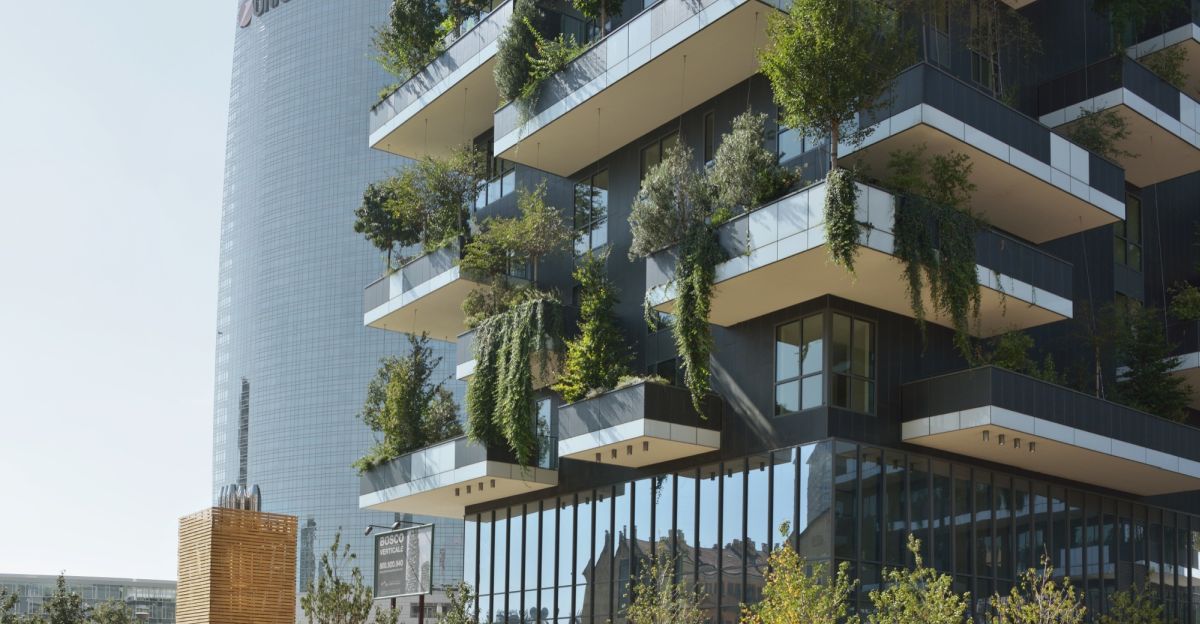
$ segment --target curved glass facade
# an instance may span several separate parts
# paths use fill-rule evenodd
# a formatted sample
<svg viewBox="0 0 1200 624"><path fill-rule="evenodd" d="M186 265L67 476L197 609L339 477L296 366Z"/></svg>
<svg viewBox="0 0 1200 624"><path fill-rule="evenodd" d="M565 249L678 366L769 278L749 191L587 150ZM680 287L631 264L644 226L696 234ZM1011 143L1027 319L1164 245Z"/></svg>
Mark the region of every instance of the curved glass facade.
<svg viewBox="0 0 1200 624"><path fill-rule="evenodd" d="M372 443L371 433L356 417L380 357L408 349L403 335L363 327L362 289L383 271L383 258L351 229L364 186L391 173L405 161L368 149L368 111L378 90L390 80L371 60L371 28L386 19L386 0L258 2L272 6L236 33L229 112L219 279L214 427L213 496L228 483L259 484L263 493L263 511L296 515L300 524L299 579L301 587L312 577L317 562L339 528L352 545L370 582L371 539L361 535L367 523L392 524L393 515L358 511L358 476L351 465ZM443 521L439 529L438 582L461 578L461 521ZM451 345L436 345L446 377L452 377L455 356ZM240 4L229 1L231 27Z"/></svg>

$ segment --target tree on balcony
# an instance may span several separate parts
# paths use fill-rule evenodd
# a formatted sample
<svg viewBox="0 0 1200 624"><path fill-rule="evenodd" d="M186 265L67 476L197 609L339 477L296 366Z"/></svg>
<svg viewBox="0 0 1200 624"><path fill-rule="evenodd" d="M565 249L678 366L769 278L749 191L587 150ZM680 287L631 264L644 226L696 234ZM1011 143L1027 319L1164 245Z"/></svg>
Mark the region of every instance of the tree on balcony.
<svg viewBox="0 0 1200 624"><path fill-rule="evenodd" d="M598 254L590 251L578 260L573 276L580 286L578 337L566 341L566 356L561 377L552 389L561 394L564 401L571 403L584 399L593 390L608 390L614 388L627 372L630 355L622 334L615 321L616 291L607 276L606 266L609 253L607 249Z"/></svg>
<svg viewBox="0 0 1200 624"><path fill-rule="evenodd" d="M746 111L733 119L731 132L724 135L713 157L713 163L706 177L707 184L712 188L712 195L716 210L733 215L747 211L777 198L796 182L799 176L797 171L780 165L778 152L765 148L765 124L767 116Z"/></svg>
<svg viewBox="0 0 1200 624"><path fill-rule="evenodd" d="M386 254L388 271L392 269L392 257L396 250L420 244L426 254L459 241L467 232L470 206L473 202L479 181L484 175L484 158L474 147L466 146L455 150L449 156L438 158L426 156L389 178L369 185L364 192L362 202L355 212L354 229L378 249Z"/></svg>
<svg viewBox="0 0 1200 624"><path fill-rule="evenodd" d="M516 101L521 95L532 69L532 60L537 54L537 35L545 20L544 13L535 0L514 0L512 19L498 39L494 76L501 102Z"/></svg>
<svg viewBox="0 0 1200 624"><path fill-rule="evenodd" d="M595 20L597 25L598 37L607 35L609 18L620 16L623 8L623 0L572 0L572 6L590 20Z"/></svg>
<svg viewBox="0 0 1200 624"><path fill-rule="evenodd" d="M423 334L419 337L409 334L410 353L402 357L391 356L383 359L375 378L368 384L367 397L359 417L373 432L382 436L367 455L355 462L355 467L362 472L409 452L462 434L462 428L458 420L458 410L451 391L440 381L434 383L433 376L442 359L433 355L427 334Z"/></svg>
<svg viewBox="0 0 1200 624"><path fill-rule="evenodd" d="M394 0L389 11L389 19L384 27L376 29L373 39L377 62L386 70L400 80L406 80L421 71L443 51L447 38L456 34L465 20L486 10L490 3L483 0L460 0L448 2L439 2L432 0Z"/></svg>
<svg viewBox="0 0 1200 624"><path fill-rule="evenodd" d="M1079 118L1067 126L1062 132L1068 139L1082 147L1112 160L1137 158L1138 154L1127 151L1120 145L1131 135L1124 117L1114 109L1100 110L1081 108Z"/></svg>
<svg viewBox="0 0 1200 624"><path fill-rule="evenodd" d="M1127 368L1124 373L1119 373L1112 393L1115 400L1131 407L1172 420L1181 421L1185 419L1192 389L1182 378L1171 373L1182 361L1173 355L1174 347L1166 339L1161 312L1150 308L1139 307L1125 312L1123 320L1116 325L1121 329L1116 341L1117 361Z"/></svg>

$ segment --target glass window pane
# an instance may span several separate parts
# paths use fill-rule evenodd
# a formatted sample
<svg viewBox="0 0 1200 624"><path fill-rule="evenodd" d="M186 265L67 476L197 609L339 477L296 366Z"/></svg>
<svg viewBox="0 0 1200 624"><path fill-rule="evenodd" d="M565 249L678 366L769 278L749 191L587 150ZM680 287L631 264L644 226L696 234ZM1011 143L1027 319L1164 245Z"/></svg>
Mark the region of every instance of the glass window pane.
<svg viewBox="0 0 1200 624"><path fill-rule="evenodd" d="M576 546L575 567L571 582L577 586L586 586L588 579L585 573L590 565L592 554L592 531L593 513L592 492L579 493L576 508L576 527L575 540ZM577 603L576 608L577 612L580 607Z"/></svg>
<svg viewBox="0 0 1200 624"><path fill-rule="evenodd" d="M509 584L508 588L509 592L522 591L522 566L525 560L524 525L523 509L519 506L512 509L509 521L509 536L508 575ZM510 605L510 611L518 610L519 605Z"/></svg>
<svg viewBox="0 0 1200 624"><path fill-rule="evenodd" d="M524 569L524 580L522 590L536 589L538 587L539 575L540 548L542 544L540 532L540 517L539 506L537 502L531 502L526 505L524 521L525 529L525 535L523 545ZM526 605L527 611L531 605Z"/></svg>
<svg viewBox="0 0 1200 624"><path fill-rule="evenodd" d="M831 456L832 446L830 442L821 442L800 447L800 516L798 520L801 530L801 555L812 561L828 559L831 555L830 547L831 537L830 505L833 497L831 475L833 469Z"/></svg>
<svg viewBox="0 0 1200 624"><path fill-rule="evenodd" d="M1128 251L1128 266L1132 269L1140 271L1142 268L1142 251L1140 246L1136 245L1130 245Z"/></svg>
<svg viewBox="0 0 1200 624"><path fill-rule="evenodd" d="M835 557L857 559L856 539L857 533L856 525L858 517L858 453L856 445L838 441L834 458L835 507ZM800 500L804 505L805 496L801 495ZM806 483L802 478L801 483Z"/></svg>
<svg viewBox="0 0 1200 624"><path fill-rule="evenodd" d="M508 528L507 510L496 510L494 541L493 594L498 597L507 592L507 582ZM500 602L498 608L502 605L503 598L499 598Z"/></svg>
<svg viewBox="0 0 1200 624"><path fill-rule="evenodd" d="M649 171L660 162L659 145L656 143L641 150L641 156L640 158L641 166L640 174L643 179Z"/></svg>
<svg viewBox="0 0 1200 624"><path fill-rule="evenodd" d="M813 375L803 379L801 409L808 409L818 407L823 404L823 375Z"/></svg>
<svg viewBox="0 0 1200 624"><path fill-rule="evenodd" d="M722 610L727 605L737 606L743 601L742 590L742 567L745 560L745 535L743 517L746 509L745 488L746 473L744 463L736 460L724 463L724 475L722 481L722 499L721 513L723 523L721 529L721 582Z"/></svg>
<svg viewBox="0 0 1200 624"><path fill-rule="evenodd" d="M850 407L850 378L845 375L834 375L832 379L831 397L830 404L834 406L847 408Z"/></svg>
<svg viewBox="0 0 1200 624"><path fill-rule="evenodd" d="M932 464L933 544L933 567L945 571L952 570L951 547L951 529L953 518L951 510L952 490L949 464L943 461L934 460Z"/></svg>
<svg viewBox="0 0 1200 624"><path fill-rule="evenodd" d="M1125 235L1126 239L1131 243L1140 244L1142 241L1141 228L1141 202L1139 198L1129 194L1127 204Z"/></svg>
<svg viewBox="0 0 1200 624"><path fill-rule="evenodd" d="M971 537L972 519L972 496L970 476L970 469L963 466L956 465L952 468L954 485L953 508L955 543L955 571L964 574L969 574L973 573L972 560L973 545Z"/></svg>
<svg viewBox="0 0 1200 624"><path fill-rule="evenodd" d="M492 594L492 586L493 554L492 543L494 525L492 512L486 512L481 515L479 542L479 553L478 566L479 578L478 593L482 595Z"/></svg>
<svg viewBox="0 0 1200 624"><path fill-rule="evenodd" d="M675 481L673 476L669 475L652 477L655 485L654 502L654 545L656 556L662 550L671 548L671 536L674 529L674 513ZM674 556L669 551L666 556Z"/></svg>
<svg viewBox="0 0 1200 624"><path fill-rule="evenodd" d="M633 535L630 519L632 512L632 495L633 483L621 483L616 486L613 501L615 518L614 533L616 541L607 556L613 561L614 579L612 587L613 617L614 624L624 623L622 600L631 578L631 550L630 546Z"/></svg>
<svg viewBox="0 0 1200 624"><path fill-rule="evenodd" d="M882 462L883 458L879 449L865 448L861 451L862 513L860 520L860 556L864 561L881 562L881 549L882 521L881 510Z"/></svg>
<svg viewBox="0 0 1200 624"><path fill-rule="evenodd" d="M778 327L776 331L776 380L782 380L794 378L799 376L800 364L801 326L799 322L793 322Z"/></svg>
<svg viewBox="0 0 1200 624"><path fill-rule="evenodd" d="M884 529L883 537L885 562L893 567L905 565L907 554L906 542L909 530L907 516L908 501L905 488L906 472L906 460L902 453L888 451L885 455L884 494L883 507L884 515L882 525Z"/></svg>
<svg viewBox="0 0 1200 624"><path fill-rule="evenodd" d="M830 370L835 373L847 373L850 369L849 365L851 325L851 318L835 313L832 320L832 347L830 366Z"/></svg>
<svg viewBox="0 0 1200 624"><path fill-rule="evenodd" d="M573 496L561 498L558 513L559 532L557 542L559 555L558 560L557 585L562 586L569 586L573 584L574 556L575 509ZM560 612L566 614L570 608L570 604L559 603Z"/></svg>
<svg viewBox="0 0 1200 624"><path fill-rule="evenodd" d="M770 544L775 545L781 543L780 527L786 522L789 526L789 533L793 535L803 528L797 524L795 517L796 500L795 489L797 484L796 465L798 451L794 449L772 452L772 514L768 521Z"/></svg>
<svg viewBox="0 0 1200 624"><path fill-rule="evenodd" d="M800 384L798 381L787 382L776 387L776 415L793 413L800 410L799 392Z"/></svg>
<svg viewBox="0 0 1200 624"><path fill-rule="evenodd" d="M852 374L868 378L873 378L874 367L872 325L868 322L855 319L853 323L853 341L851 357Z"/></svg>
<svg viewBox="0 0 1200 624"><path fill-rule="evenodd" d="M473 515L468 517L464 523L464 579L474 591L478 588L477 571L477 556L479 543L478 536L479 526L478 515Z"/></svg>
<svg viewBox="0 0 1200 624"><path fill-rule="evenodd" d="M543 507L540 520L541 532L541 550L540 554L541 562L540 587L545 588L555 587L555 566L557 559L557 549L558 541L556 532L557 512L556 501L553 499L542 501Z"/></svg>
<svg viewBox="0 0 1200 624"><path fill-rule="evenodd" d="M696 472L693 470L677 474L677 502L678 514L676 518L677 528L677 542L675 546L678 554L676 562L680 569L681 578L688 579L694 578L696 558L696 549L703 544L697 538L696 528L697 518L696 511L697 483ZM715 498L711 504L715 505Z"/></svg>
<svg viewBox="0 0 1200 624"><path fill-rule="evenodd" d="M611 555L614 549L612 488L605 488L596 491L595 499L594 546L593 564L588 592L593 604L593 617L595 621L606 622L611 619L612 573L614 572Z"/></svg>
<svg viewBox="0 0 1200 624"><path fill-rule="evenodd" d="M779 158L781 162L800 156L803 152L803 138L799 132L795 130L781 126L778 135L778 148Z"/></svg>
<svg viewBox="0 0 1200 624"><path fill-rule="evenodd" d="M685 569L683 575L685 579L689 577L693 558L698 559L698 576L696 582L702 586L706 595L703 605L705 609L715 613L716 599L719 592L717 551L720 546L718 528L718 519L720 507L719 491L722 474L720 464L713 464L699 468L699 486L698 509L703 510L697 517L699 524L694 554L683 562L690 569ZM689 509L688 513L695 513Z"/></svg>
<svg viewBox="0 0 1200 624"><path fill-rule="evenodd" d="M763 512L762 505L771 500L770 479L771 461L768 453L749 457L747 477L747 499L753 506L747 515L746 538L746 551L744 601L748 604L754 604L761 601L761 589L763 585L770 552L769 545L773 533L778 534L771 528L769 515ZM786 452L779 455L786 456Z"/></svg>
<svg viewBox="0 0 1200 624"><path fill-rule="evenodd" d="M850 409L855 411L869 414L874 413L874 382L857 379L852 379L851 384Z"/></svg>
<svg viewBox="0 0 1200 624"><path fill-rule="evenodd" d="M661 142L661 154L664 155L673 147L678 144L679 137L678 132L672 132L672 133L663 138Z"/></svg>
<svg viewBox="0 0 1200 624"><path fill-rule="evenodd" d="M804 344L802 356L802 373L807 374L818 373L822 371L824 365L823 360L823 315L815 315L803 319L803 334Z"/></svg>

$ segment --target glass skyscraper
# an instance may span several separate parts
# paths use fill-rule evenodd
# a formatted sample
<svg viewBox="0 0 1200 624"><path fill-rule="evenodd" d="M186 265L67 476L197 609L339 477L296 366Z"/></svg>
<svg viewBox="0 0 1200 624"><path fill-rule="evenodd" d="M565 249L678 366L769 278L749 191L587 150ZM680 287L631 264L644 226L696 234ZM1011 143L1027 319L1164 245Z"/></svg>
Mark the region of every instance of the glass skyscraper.
<svg viewBox="0 0 1200 624"><path fill-rule="evenodd" d="M372 60L371 29L386 19L388 1L336 2L332 0L241 0L231 4L231 26L237 27L229 111L220 258L214 422L213 497L227 483L258 484L263 492L263 511L299 516L299 589L313 577L320 556L339 529L356 552L368 582L372 581L370 539L362 535L367 523L391 525L394 515L358 511L358 476L351 465L373 443L370 430L357 419L367 385L384 355L403 353L409 347L403 335L363 327L362 289L384 271L384 258L353 231L353 213L367 184L387 176L406 161L368 148L368 111L378 90L390 81ZM439 521L440 572L444 580L461 578L461 521ZM446 378L453 379L454 357L452 346L436 344Z"/></svg>

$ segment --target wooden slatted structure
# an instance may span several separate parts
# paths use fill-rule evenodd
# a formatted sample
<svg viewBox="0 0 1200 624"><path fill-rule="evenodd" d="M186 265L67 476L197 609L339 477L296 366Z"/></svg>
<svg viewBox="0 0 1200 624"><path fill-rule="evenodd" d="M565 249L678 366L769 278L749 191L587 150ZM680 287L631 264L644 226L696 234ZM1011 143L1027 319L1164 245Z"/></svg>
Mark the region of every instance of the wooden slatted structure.
<svg viewBox="0 0 1200 624"><path fill-rule="evenodd" d="M179 569L176 614L176 624L293 624L296 620L296 573L297 517L226 508L212 508L181 518L179 522Z"/></svg>

